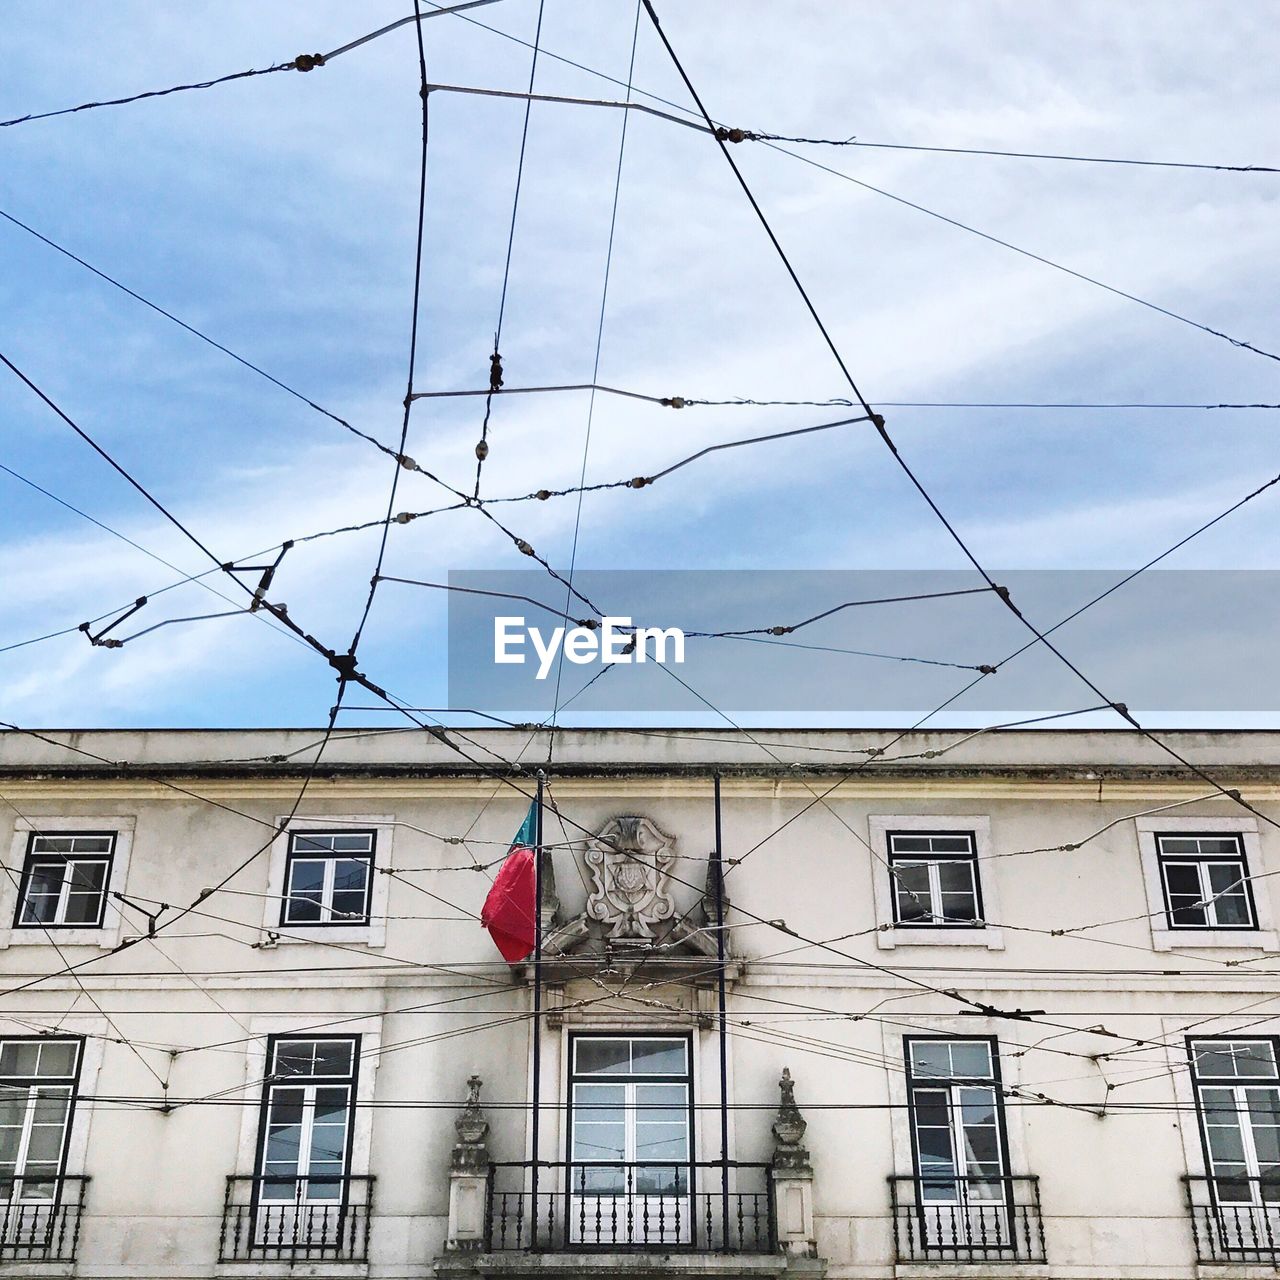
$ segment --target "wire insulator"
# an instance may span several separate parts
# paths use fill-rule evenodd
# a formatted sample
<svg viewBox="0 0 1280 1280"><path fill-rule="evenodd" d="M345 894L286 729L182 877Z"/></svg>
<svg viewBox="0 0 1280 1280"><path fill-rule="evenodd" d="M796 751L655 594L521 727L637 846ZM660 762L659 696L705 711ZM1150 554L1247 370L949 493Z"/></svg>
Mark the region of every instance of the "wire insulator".
<svg viewBox="0 0 1280 1280"><path fill-rule="evenodd" d="M400 465L407 470L418 470L418 465L414 459L408 455L399 453L396 457Z"/></svg>
<svg viewBox="0 0 1280 1280"><path fill-rule="evenodd" d="M685 408L688 402L681 396L663 397L660 402L663 406L675 409L680 409Z"/></svg>
<svg viewBox="0 0 1280 1280"><path fill-rule="evenodd" d="M768 628L768 634L776 636L780 636L791 633L794 629L793 627L784 625L776 625Z"/></svg>
<svg viewBox="0 0 1280 1280"><path fill-rule="evenodd" d="M417 518L417 513L405 511L396 514L393 518L394 522L401 525L405 525Z"/></svg>
<svg viewBox="0 0 1280 1280"><path fill-rule="evenodd" d="M536 554L533 547L528 543L522 539L516 539L515 544L518 550L524 555L532 557Z"/></svg>
<svg viewBox="0 0 1280 1280"><path fill-rule="evenodd" d="M740 128L727 128L722 126L715 129L715 136L719 141L724 142L740 143L748 138L748 133Z"/></svg>
<svg viewBox="0 0 1280 1280"><path fill-rule="evenodd" d="M652 483L650 478L642 476L637 476L627 482L628 487L635 489L640 489Z"/></svg>
<svg viewBox="0 0 1280 1280"><path fill-rule="evenodd" d="M551 497L551 491L544 489L539 489L534 495L537 500L544 501Z"/></svg>
<svg viewBox="0 0 1280 1280"><path fill-rule="evenodd" d="M325 56L319 53L312 54L301 54L296 57L293 64L295 69L300 72L308 72L317 67L325 66Z"/></svg>
<svg viewBox="0 0 1280 1280"><path fill-rule="evenodd" d="M500 353L495 349L491 357L490 380L489 390L492 394L500 391L504 383L502 360Z"/></svg>
<svg viewBox="0 0 1280 1280"><path fill-rule="evenodd" d="M475 455L478 460L482 462L486 459L489 453L489 447L486 440L482 439L475 445Z"/></svg>

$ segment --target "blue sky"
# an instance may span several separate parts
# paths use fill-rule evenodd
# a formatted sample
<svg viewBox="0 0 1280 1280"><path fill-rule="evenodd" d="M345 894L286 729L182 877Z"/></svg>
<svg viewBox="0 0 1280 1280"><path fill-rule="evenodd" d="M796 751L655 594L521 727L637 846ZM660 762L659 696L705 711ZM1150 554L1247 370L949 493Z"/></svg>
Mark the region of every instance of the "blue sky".
<svg viewBox="0 0 1280 1280"><path fill-rule="evenodd" d="M0 207L381 439L397 439L407 366L419 127L415 39L406 27L305 76L292 72L0 130ZM1280 36L1262 8L1174 3L763 3L666 3L657 11L710 111L719 119L778 134L1275 165ZM1280 402L1280 366L772 150L745 143L734 152L869 400ZM392 475L387 457L10 225L0 221L0 347L221 556L239 558L285 539L382 516ZM1134 567L1279 471L1271 412L885 410L906 458L985 564L998 569ZM821 399L848 393L714 144L700 134L636 114L628 127L600 380L664 396ZM822 163L1270 350L1280 349L1276 272L1280 177L850 149L795 148ZM959 553L870 432L856 427L725 454L648 489L589 495L582 506L580 568L963 568ZM203 79L333 47L408 12L406 3L9 3L0 10L0 118ZM255 617L167 627L114 652L72 634L0 653L0 717L28 726L315 724L334 700L331 671ZM179 567L178 574L0 471L0 648L74 625L205 567L197 553L19 383L0 377L0 462ZM587 381L591 370L622 113L534 104L502 344L508 386ZM519 102L433 96L419 390L485 385L524 113ZM709 444L828 420L825 409L666 409L605 398L595 404L587 481L646 473ZM484 490L494 496L577 483L588 403L578 395L498 399ZM385 583L360 649L363 669L415 706L445 702L444 604L441 594ZM328 539L291 552L273 593L312 634L345 649L377 554L376 532ZM385 573L438 581L451 569L528 566L474 511L392 528ZM529 49L457 17L425 24L429 76L443 83L522 89L529 78ZM545 0L544 49L625 79L634 5ZM1280 568L1275 496L1265 496L1179 555L1177 568ZM473 474L479 401L418 402L407 452L457 484ZM505 508L502 517L561 569L568 565L576 508L567 500ZM635 85L685 105L689 100L648 25L641 21ZM544 57L538 91L615 99L619 87ZM472 16L526 40L538 19L535 0L503 0ZM195 585L159 597L139 622L227 607ZM428 510L442 497L422 476L403 475L397 508ZM875 680L875 667L850 665L850 680Z"/></svg>

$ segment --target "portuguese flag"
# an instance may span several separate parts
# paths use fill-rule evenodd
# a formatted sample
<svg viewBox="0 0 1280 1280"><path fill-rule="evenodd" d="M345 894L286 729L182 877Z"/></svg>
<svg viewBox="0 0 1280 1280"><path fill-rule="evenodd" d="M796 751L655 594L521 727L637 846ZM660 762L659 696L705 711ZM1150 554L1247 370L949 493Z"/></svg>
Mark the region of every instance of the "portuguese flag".
<svg viewBox="0 0 1280 1280"><path fill-rule="evenodd" d="M487 896L481 912L481 923L488 930L503 958L510 964L526 959L535 947L535 916L536 874L535 857L537 801L531 805Z"/></svg>

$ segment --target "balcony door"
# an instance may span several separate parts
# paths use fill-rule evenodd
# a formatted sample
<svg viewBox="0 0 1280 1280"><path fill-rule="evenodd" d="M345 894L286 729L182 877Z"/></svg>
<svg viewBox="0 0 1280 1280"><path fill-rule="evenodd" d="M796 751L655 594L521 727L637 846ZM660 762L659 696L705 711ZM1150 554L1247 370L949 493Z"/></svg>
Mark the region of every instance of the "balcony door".
<svg viewBox="0 0 1280 1280"><path fill-rule="evenodd" d="M342 1239L349 1191L349 1158L359 1038L309 1039L277 1037L271 1040L264 1093L258 1174L254 1180L254 1236L258 1245L281 1251L330 1247Z"/></svg>
<svg viewBox="0 0 1280 1280"><path fill-rule="evenodd" d="M569 1240L586 1246L681 1245L692 1241L692 1159L690 1042L684 1037L577 1035L571 1041L572 1063L569 1104L569 1154L565 1200Z"/></svg>
<svg viewBox="0 0 1280 1280"><path fill-rule="evenodd" d="M1277 1041L1270 1038L1252 1039L1208 1038L1191 1041L1190 1055L1211 1196L1226 1250L1253 1247L1273 1248L1280 1239L1280 1066L1277 1061Z"/></svg>
<svg viewBox="0 0 1280 1280"><path fill-rule="evenodd" d="M1010 1184L997 1048L991 1039L906 1038L910 1115L915 1165L916 1208L921 1240L926 1247L955 1250L962 1256L1014 1248L1009 1194Z"/></svg>
<svg viewBox="0 0 1280 1280"><path fill-rule="evenodd" d="M81 1043L79 1039L19 1038L0 1040L0 1213L0 1247L27 1250L49 1241L58 1219L59 1205L65 1194L65 1161L78 1081Z"/></svg>

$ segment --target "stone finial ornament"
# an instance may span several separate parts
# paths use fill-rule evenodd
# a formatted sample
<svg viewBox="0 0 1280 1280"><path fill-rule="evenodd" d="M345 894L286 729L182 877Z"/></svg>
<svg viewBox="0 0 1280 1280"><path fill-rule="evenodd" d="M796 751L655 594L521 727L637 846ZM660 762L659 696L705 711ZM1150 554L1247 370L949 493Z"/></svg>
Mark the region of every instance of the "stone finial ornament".
<svg viewBox="0 0 1280 1280"><path fill-rule="evenodd" d="M795 1101L794 1093L795 1083L788 1068L784 1068L779 1082L780 1104L772 1129L775 1139L775 1148L772 1160L774 1169L808 1170L810 1158L808 1150L801 1145L807 1125Z"/></svg>
<svg viewBox="0 0 1280 1280"><path fill-rule="evenodd" d="M486 1141L490 1126L480 1105L481 1077L473 1073L468 1080L468 1094L466 1103L462 1112L454 1122L458 1140L452 1149L451 1168L456 1171L473 1170L487 1167L490 1159Z"/></svg>

